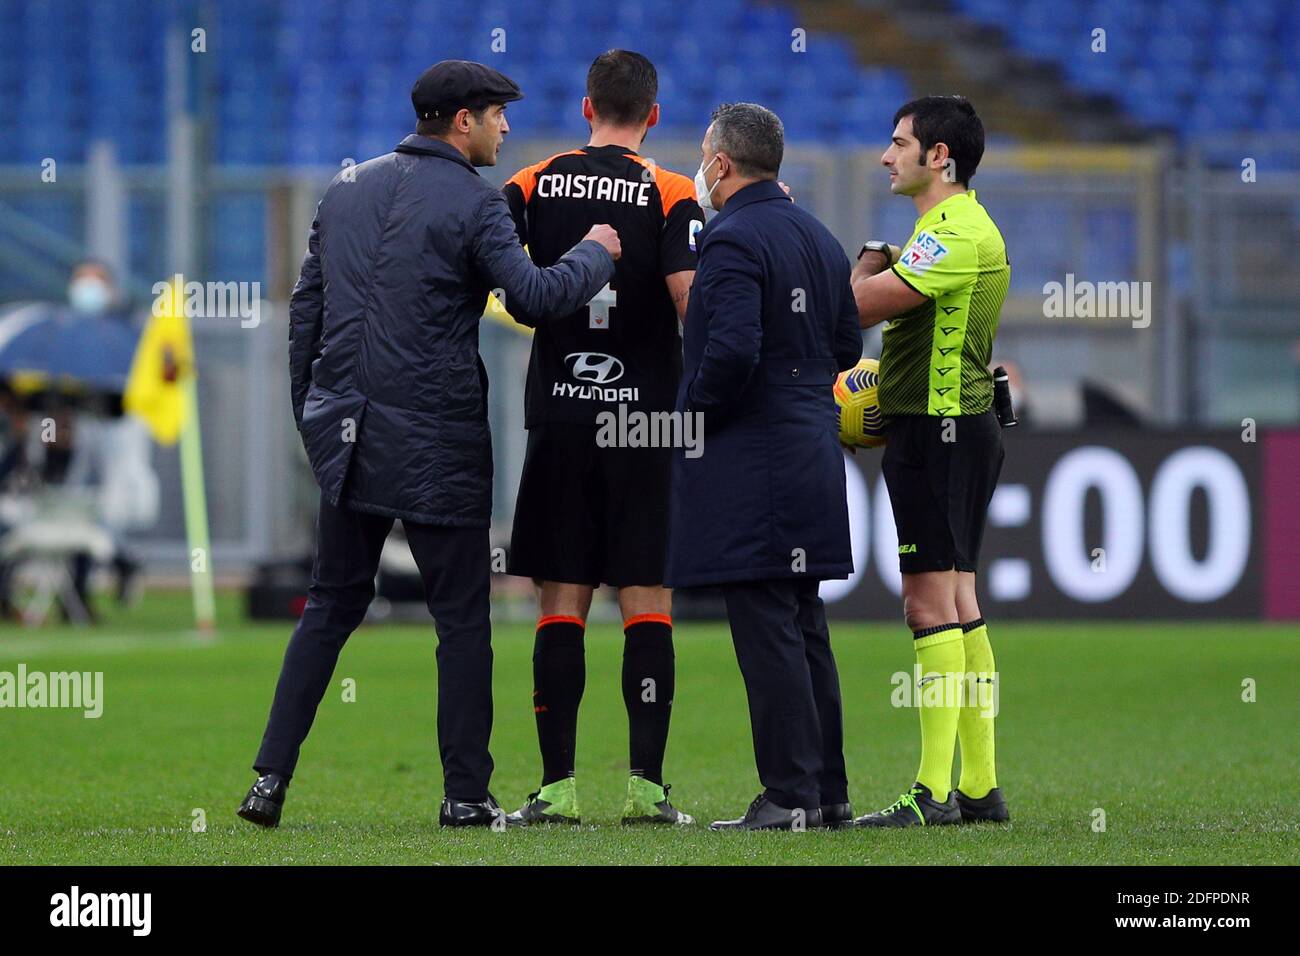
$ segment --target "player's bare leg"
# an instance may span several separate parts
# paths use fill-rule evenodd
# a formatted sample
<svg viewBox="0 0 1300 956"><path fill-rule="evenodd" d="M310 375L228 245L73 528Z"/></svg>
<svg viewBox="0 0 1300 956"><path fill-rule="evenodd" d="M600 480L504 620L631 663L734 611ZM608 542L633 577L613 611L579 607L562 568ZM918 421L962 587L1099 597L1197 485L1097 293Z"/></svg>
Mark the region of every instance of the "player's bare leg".
<svg viewBox="0 0 1300 956"><path fill-rule="evenodd" d="M907 625L913 632L957 621L958 571L949 570L902 574L902 592L904 607L904 615Z"/></svg>
<svg viewBox="0 0 1300 956"><path fill-rule="evenodd" d="M578 618L585 622L590 609L594 588L587 585L539 581L536 588L541 617L562 616L570 616Z"/></svg>
<svg viewBox="0 0 1300 956"><path fill-rule="evenodd" d="M974 620L982 616L979 606L976 591L976 576L974 572L954 571L956 582L956 591L955 600L958 620L964 623Z"/></svg>
<svg viewBox="0 0 1300 956"><path fill-rule="evenodd" d="M996 784L994 723L999 697L998 677L986 625L977 601L974 572L957 572L957 612L963 629L966 673L965 694L958 722L958 734L961 756L961 775L955 792L963 823L1009 821L1009 813L1001 790Z"/></svg>
<svg viewBox="0 0 1300 956"><path fill-rule="evenodd" d="M689 824L695 822L692 817L674 808L667 798L668 787L663 780L663 764L675 691L675 664L672 635L671 590L658 586L628 586L619 589L619 603L624 625L625 638L622 675L622 689L629 722L629 785L622 817L623 824L646 823Z"/></svg>
<svg viewBox="0 0 1300 956"><path fill-rule="evenodd" d="M618 599L624 621L632 617L644 614L658 614L667 616L671 614L672 596L671 589L658 586L631 586L618 589Z"/></svg>

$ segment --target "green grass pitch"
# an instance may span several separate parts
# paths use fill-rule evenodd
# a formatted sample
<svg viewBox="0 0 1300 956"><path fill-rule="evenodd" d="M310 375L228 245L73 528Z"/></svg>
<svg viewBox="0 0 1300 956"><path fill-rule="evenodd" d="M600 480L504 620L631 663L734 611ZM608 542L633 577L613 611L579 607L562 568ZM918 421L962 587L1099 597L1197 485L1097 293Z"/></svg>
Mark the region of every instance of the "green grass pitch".
<svg viewBox="0 0 1300 956"><path fill-rule="evenodd" d="M1300 821L1294 790L1300 743L1300 627L1246 623L990 623L1002 682L998 735L1000 780L1014 812L1010 827L715 835L704 829L623 829L618 824L626 763L626 725L619 685L622 634L614 624L593 625L588 634L588 682L579 727L578 779L585 823L581 828L448 832L435 825L441 786L434 735L435 671L432 626L365 627L347 646L302 757L279 831L261 831L237 819L290 627L241 622L234 599L222 600L223 628L214 640L188 633L188 604L184 595L157 595L132 613L115 613L97 630L0 631L0 671L103 670L105 711L97 721L66 710L0 710L0 864L1221 864L1300 862ZM666 771L675 802L702 821L740 814L757 790L743 688L725 624L681 624L676 631L678 686ZM919 755L917 715L890 705L892 673L911 668L910 639L901 624L839 624L832 626L844 694L851 795L858 812L881 807L912 781ZM496 628L494 793L511 810L535 787L540 772L530 702L532 633L526 625ZM343 702L343 679L356 680L356 702ZM1256 681L1257 701L1242 702L1244 679ZM206 832L192 830L195 809L206 814ZM1105 832L1093 832L1097 809L1105 812Z"/></svg>

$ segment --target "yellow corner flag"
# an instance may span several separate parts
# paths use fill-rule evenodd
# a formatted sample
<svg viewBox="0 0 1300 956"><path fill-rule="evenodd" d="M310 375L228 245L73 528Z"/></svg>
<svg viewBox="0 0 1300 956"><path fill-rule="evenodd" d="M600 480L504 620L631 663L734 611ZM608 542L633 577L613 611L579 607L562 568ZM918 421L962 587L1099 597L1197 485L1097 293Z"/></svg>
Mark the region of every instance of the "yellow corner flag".
<svg viewBox="0 0 1300 956"><path fill-rule="evenodd" d="M132 361L123 401L125 410L143 419L156 442L169 446L177 443L186 423L185 380L194 373L193 347L184 305L184 283L179 275L154 299L152 315L144 330Z"/></svg>
<svg viewBox="0 0 1300 956"><path fill-rule="evenodd" d="M509 328L519 334L532 337L533 329L518 322L507 309L504 301L505 297L503 290L496 289L489 292L482 316ZM531 256L529 248L526 244L523 249Z"/></svg>
<svg viewBox="0 0 1300 956"><path fill-rule="evenodd" d="M494 321L522 335L530 336L534 333L532 329L517 322L505 307L501 299L493 291L489 293L483 312L483 317Z"/></svg>
<svg viewBox="0 0 1300 956"><path fill-rule="evenodd" d="M192 592L196 625L201 633L215 629L215 592L210 556L211 548L202 457L195 358L185 306L183 277L178 274L155 299L151 315L133 359L123 401L125 409L144 420L157 443L170 446L180 440L180 465L185 522L189 551Z"/></svg>

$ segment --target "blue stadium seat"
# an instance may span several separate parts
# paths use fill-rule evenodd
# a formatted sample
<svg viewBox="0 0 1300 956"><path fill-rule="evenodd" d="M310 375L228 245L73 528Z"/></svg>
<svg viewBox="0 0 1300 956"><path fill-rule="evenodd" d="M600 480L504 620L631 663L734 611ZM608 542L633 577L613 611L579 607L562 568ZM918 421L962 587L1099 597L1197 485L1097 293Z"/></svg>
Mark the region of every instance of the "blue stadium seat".
<svg viewBox="0 0 1300 956"><path fill-rule="evenodd" d="M206 139L216 163L236 165L276 163L336 165L347 154L359 160L389 149L411 128L409 90L413 75L442 57L470 57L498 65L524 85L528 98L510 109L520 128L579 136L587 131L578 109L586 69L595 55L617 44L641 50L657 62L667 129L694 137L717 102L754 99L779 109L793 139L880 142L895 105L908 97L906 78L894 71L863 68L845 40L832 34L807 34L804 52L793 51L791 32L801 25L796 7L738 0L685 0L665 10L635 0L557 0L525 5L503 0L225 0L199 7L209 46L192 99L210 132ZM10 107L0 117L0 162L28 162L51 154L76 163L91 139L110 138L124 163L164 161L168 142L160 122L166 38L172 29L189 30L173 0L45 0L0 0L0 95ZM989 17L1020 9L1013 0L968 0ZM504 27L505 53L492 51L492 30ZM718 57L718 37L726 37L727 57ZM88 98L97 104L91 112L74 106ZM1245 56L1235 45L1223 56Z"/></svg>
<svg viewBox="0 0 1300 956"><path fill-rule="evenodd" d="M964 16L1003 29L1016 49L1060 66L1067 80L1082 90L1112 95L1138 120L1189 136L1212 130L1250 129L1261 116L1269 128L1295 128L1295 119L1280 127L1287 110L1271 91L1295 75L1300 61L1300 5L1290 0L1263 0L1252 4L1248 14L1232 15L1214 0L1152 0L1143 4L1124 0L1089 0L1068 4L1049 4L1015 0L954 0ZM1093 27L1106 28L1107 53L1094 55L1089 47Z"/></svg>

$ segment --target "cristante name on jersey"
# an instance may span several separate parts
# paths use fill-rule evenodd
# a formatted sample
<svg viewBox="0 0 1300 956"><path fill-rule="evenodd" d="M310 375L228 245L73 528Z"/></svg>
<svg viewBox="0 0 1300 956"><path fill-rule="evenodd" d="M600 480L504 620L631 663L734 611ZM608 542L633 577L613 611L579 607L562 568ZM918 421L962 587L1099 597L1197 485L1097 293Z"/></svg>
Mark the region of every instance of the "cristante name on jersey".
<svg viewBox="0 0 1300 956"><path fill-rule="evenodd" d="M616 177L582 174L560 173L549 173L538 176L535 196L542 198L564 198L619 202L640 206L648 206L652 181L629 180Z"/></svg>
<svg viewBox="0 0 1300 956"><path fill-rule="evenodd" d="M554 382L552 394L554 397L611 402L637 402L639 398L639 388L633 387L604 388L592 385L580 385L562 382Z"/></svg>

